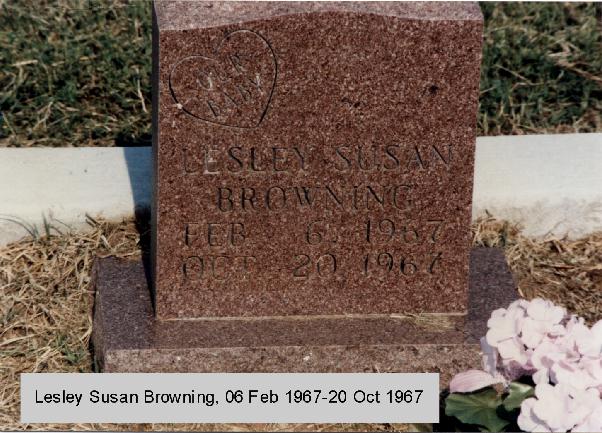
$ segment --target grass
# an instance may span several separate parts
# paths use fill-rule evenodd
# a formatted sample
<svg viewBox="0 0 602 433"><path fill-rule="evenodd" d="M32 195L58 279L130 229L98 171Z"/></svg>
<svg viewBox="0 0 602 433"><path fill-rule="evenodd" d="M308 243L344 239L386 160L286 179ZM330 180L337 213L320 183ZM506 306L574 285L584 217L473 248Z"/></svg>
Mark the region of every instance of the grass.
<svg viewBox="0 0 602 433"><path fill-rule="evenodd" d="M4 120L0 128L0 139L5 145L26 146L105 146L132 142L150 143L150 90L151 36L150 3L146 1L114 2L47 0L0 1L0 98L0 107Z"/></svg>
<svg viewBox="0 0 602 433"><path fill-rule="evenodd" d="M19 374L23 372L90 372L93 366L89 345L91 330L92 294L89 287L91 266L94 257L112 255L123 257L138 256L146 247L147 223L136 225L132 221L117 225L91 221L91 231L85 234L73 233L29 239L0 248L0 374L0 431L29 429L46 430L144 430L299 431L402 430L410 427L406 425L375 424L363 425L335 424L309 425L305 424L227 425L204 424L190 425L164 424L132 424L24 425L19 423ZM528 299L539 296L553 300L585 318L591 323L602 318L602 232L574 241L552 238L542 241L537 241L524 237L517 227L492 219L483 219L473 226L475 245L502 246L513 272L520 294Z"/></svg>
<svg viewBox="0 0 602 433"><path fill-rule="evenodd" d="M602 233L591 234L581 239L570 241L553 237L545 239L535 239L523 236L518 226L505 222L498 221L493 218L485 218L478 221L473 228L475 245L503 248L518 287L519 296L528 299L539 297L546 298L566 307L569 311L584 317L590 325L602 318Z"/></svg>
<svg viewBox="0 0 602 433"><path fill-rule="evenodd" d="M150 120L151 92L150 81L151 45L150 2L145 0L123 1L73 0L0 0L0 146L98 146L150 144ZM596 17L596 5L592 3L501 3L482 3L485 20L484 43L480 106L478 124L480 135L602 131L602 25Z"/></svg>
<svg viewBox="0 0 602 433"><path fill-rule="evenodd" d="M485 19L484 44L482 68L480 106L478 123L480 135L580 132L602 131L602 19L596 17L596 5L592 3L485 3L481 5Z"/></svg>

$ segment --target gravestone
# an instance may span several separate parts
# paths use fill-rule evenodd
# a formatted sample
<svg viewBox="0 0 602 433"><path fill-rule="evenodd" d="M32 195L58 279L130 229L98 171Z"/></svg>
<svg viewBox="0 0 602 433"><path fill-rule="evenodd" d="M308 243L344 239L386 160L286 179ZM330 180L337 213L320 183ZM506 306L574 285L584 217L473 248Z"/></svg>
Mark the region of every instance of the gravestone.
<svg viewBox="0 0 602 433"><path fill-rule="evenodd" d="M152 265L146 274L141 263L105 259L96 264L95 344L98 361L105 371L364 371L376 368L382 371L435 370L446 374L473 364L479 358L474 339L483 332L484 320L492 309L505 305L513 296L513 283L499 250L471 250L470 223L481 45L482 19L478 5L466 3L339 2L160 2L154 4L153 58L153 132L155 163Z"/></svg>
<svg viewBox="0 0 602 433"><path fill-rule="evenodd" d="M469 231L481 41L480 11L476 5L350 4L278 4L159 2L157 6L158 35L158 90L156 212L156 298L158 318L417 313L466 313L467 305Z"/></svg>

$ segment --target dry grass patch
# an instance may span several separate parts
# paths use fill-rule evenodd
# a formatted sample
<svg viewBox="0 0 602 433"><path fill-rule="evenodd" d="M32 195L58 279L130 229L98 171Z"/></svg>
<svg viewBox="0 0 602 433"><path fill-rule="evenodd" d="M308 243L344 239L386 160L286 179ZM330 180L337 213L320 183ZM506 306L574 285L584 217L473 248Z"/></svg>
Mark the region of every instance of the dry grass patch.
<svg viewBox="0 0 602 433"><path fill-rule="evenodd" d="M88 372L94 370L89 347L91 320L92 294L89 289L90 270L94 256L114 255L124 257L139 255L145 244L147 228L130 222L115 225L90 221L92 231L86 234L69 234L19 242L0 249L0 430L42 429L47 430L150 430L295 431L404 430L406 425L372 424L368 425L346 424L309 425L305 424L232 424L224 425L208 424L186 425L162 424L137 424L23 425L19 423L19 374L25 372ZM518 284L520 293L526 297L544 296L566 306L572 311L593 321L601 318L602 282L602 234L596 234L577 241L554 239L538 241L523 237L517 227L491 219L483 219L474 226L474 239L476 244L503 247Z"/></svg>
<svg viewBox="0 0 602 433"><path fill-rule="evenodd" d="M504 222L497 221L493 218L485 218L478 221L473 228L475 244L493 247L502 247L517 283L520 295L528 299L539 297L546 298L566 307L570 311L584 317L590 324L602 318L602 233L596 233L578 240L561 239L553 237L537 240L523 236L517 226Z"/></svg>
<svg viewBox="0 0 602 433"><path fill-rule="evenodd" d="M88 349L91 330L91 294L88 289L90 269L95 255L115 255L123 257L139 254L138 241L139 235L133 223L114 226L106 224L95 224L92 233L66 235L19 242L0 249L0 388L0 430L21 429L25 426L19 424L19 374L26 372L86 372L92 369L91 357Z"/></svg>

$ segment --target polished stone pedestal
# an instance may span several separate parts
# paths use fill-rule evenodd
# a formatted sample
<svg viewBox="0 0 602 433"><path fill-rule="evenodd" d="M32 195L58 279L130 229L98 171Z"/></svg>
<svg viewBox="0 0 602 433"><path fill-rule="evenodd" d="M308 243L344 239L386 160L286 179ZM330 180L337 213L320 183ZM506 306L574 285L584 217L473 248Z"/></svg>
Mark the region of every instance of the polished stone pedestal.
<svg viewBox="0 0 602 433"><path fill-rule="evenodd" d="M95 263L94 282L95 294L93 342L97 364L103 372L440 372L441 386L445 388L452 374L470 368L477 368L480 364L478 339L485 334L487 320L492 310L506 306L517 297L514 283L502 251L498 249L476 248L471 251L470 270L469 306L468 315L446 315L428 314L364 316L360 315L241 318L216 318L164 321L155 319L149 288L143 262L109 258L100 259Z"/></svg>

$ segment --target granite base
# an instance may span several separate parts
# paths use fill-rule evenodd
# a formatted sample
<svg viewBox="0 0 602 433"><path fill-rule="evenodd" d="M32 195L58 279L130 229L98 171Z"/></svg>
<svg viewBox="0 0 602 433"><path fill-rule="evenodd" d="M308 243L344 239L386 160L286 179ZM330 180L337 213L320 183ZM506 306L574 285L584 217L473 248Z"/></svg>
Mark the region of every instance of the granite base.
<svg viewBox="0 0 602 433"><path fill-rule="evenodd" d="M498 249L476 248L471 251L470 269L469 308L467 315L415 315L278 317L177 320L164 321L155 319L150 292L143 262L111 258L97 259L93 279L95 294L93 333L92 338L97 366L103 372L440 372L442 388L456 372L480 366L478 339L485 333L487 320L492 310L508 305L517 296L514 283L502 251Z"/></svg>

